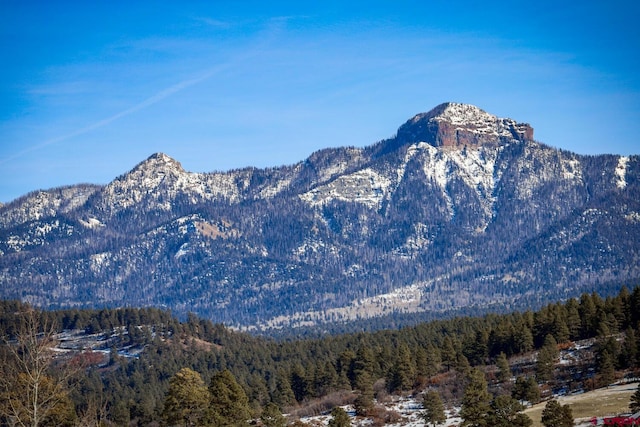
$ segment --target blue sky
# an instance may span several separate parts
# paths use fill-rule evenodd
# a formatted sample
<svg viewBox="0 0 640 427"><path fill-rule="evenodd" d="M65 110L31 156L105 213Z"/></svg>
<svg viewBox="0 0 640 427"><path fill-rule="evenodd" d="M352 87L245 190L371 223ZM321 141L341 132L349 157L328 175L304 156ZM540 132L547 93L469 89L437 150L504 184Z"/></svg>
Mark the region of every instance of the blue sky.
<svg viewBox="0 0 640 427"><path fill-rule="evenodd" d="M496 115L532 124L538 141L583 154L640 154L637 126L640 122L640 4L635 1L531 2L426 1L310 2L301 1L103 2L45 2L0 0L0 149L0 202L6 203L30 191L85 182L106 184L155 152L165 152L194 172L220 171L247 166L265 167L296 163L320 148L350 145L365 146L392 135L404 121L445 101L468 102Z"/></svg>

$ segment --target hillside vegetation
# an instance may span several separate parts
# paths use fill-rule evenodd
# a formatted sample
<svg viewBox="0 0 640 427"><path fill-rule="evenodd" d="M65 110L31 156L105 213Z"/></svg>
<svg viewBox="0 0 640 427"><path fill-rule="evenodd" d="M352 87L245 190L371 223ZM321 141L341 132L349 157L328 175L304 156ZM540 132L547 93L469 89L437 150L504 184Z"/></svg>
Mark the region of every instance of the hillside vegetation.
<svg viewBox="0 0 640 427"><path fill-rule="evenodd" d="M29 385L21 382L23 366L17 364L25 355L34 354L38 343L57 348L57 352L41 351L46 364L43 377L61 399L44 421L60 425L81 424L91 420L109 425L150 425L168 420L166 411L171 381L184 369L191 370L194 383L202 382L204 389L215 390L219 381L236 385L244 403L249 417L258 418L268 407L299 416L321 413L346 403L355 404L359 414L381 420L392 416L375 405L391 396L436 391L448 407L460 406L475 373L482 372L478 381L486 380L489 396L507 395L533 402L558 394L596 389L640 368L639 352L640 288L622 289L617 296L603 299L598 294L584 294L579 298L549 305L540 310L435 321L397 330L329 336L317 339L278 341L235 332L192 315L182 322L167 312L155 309L126 309L37 311L22 303L7 301L0 303L0 331L5 338L2 347L2 379L7 402L24 397L27 393L14 392ZM2 418L8 423L11 416L5 404ZM29 341L36 330L38 339ZM205 402L212 397L203 392Z"/></svg>
<svg viewBox="0 0 640 427"><path fill-rule="evenodd" d="M545 304L595 291L604 296L615 294L623 284L640 281L640 157L611 155L585 156L556 149L534 140L532 127L489 114L474 106L447 102L402 124L395 136L363 148L349 147L323 149L293 165L261 169L249 167L225 172L195 173L184 170L177 160L158 152L104 186L82 185L32 192L0 208L0 298L26 301L41 308L165 307L184 320L189 310L203 318L256 332L299 326L345 327L390 328L447 316L540 308Z"/></svg>

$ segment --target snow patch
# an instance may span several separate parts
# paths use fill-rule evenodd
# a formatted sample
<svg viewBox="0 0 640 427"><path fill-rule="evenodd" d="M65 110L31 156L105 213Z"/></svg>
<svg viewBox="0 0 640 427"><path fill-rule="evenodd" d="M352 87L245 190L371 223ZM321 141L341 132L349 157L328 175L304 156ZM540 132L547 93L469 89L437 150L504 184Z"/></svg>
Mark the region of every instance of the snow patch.
<svg viewBox="0 0 640 427"><path fill-rule="evenodd" d="M385 408L385 410L393 412L399 415L398 421L393 423L385 424L386 426L399 427L425 427L425 421L422 414L424 409L422 403L422 395L415 396L392 396L390 401L386 403L377 403ZM375 424L371 418L356 416L354 407L351 405L344 405L340 407L349 415L351 425L357 427L370 427ZM327 426L332 417L328 414L304 417L299 418L305 425L314 426ZM438 425L446 427L459 425L462 421L461 417L458 414L461 408L456 407L445 410L446 422Z"/></svg>
<svg viewBox="0 0 640 427"><path fill-rule="evenodd" d="M359 299L346 306L326 309L322 311L313 310L302 312L298 312L288 316L278 316L257 324L258 329L267 328L298 327L309 326L324 322L346 321L379 316L396 312L409 313L418 311L428 288L435 282L431 280L427 282L418 282L410 285L399 287L387 293ZM346 271L346 275L352 274L357 276L360 266L355 265Z"/></svg>
<svg viewBox="0 0 640 427"><path fill-rule="evenodd" d="M318 182L323 182L328 180L337 175L344 173L347 169L355 164L359 164L362 159L362 150L357 148L349 148L344 151L350 158L344 158L331 162L328 166L323 168L318 171Z"/></svg>
<svg viewBox="0 0 640 427"><path fill-rule="evenodd" d="M618 163L615 170L615 174L617 179L616 185L619 189L623 189L627 187L626 176L627 166L629 161L629 157L625 156L621 156L618 161Z"/></svg>
<svg viewBox="0 0 640 427"><path fill-rule="evenodd" d="M177 259L187 254L188 252L189 244L184 242L174 256Z"/></svg>
<svg viewBox="0 0 640 427"><path fill-rule="evenodd" d="M105 267L109 265L110 253L104 252L105 253L94 254L90 256L90 269L94 272L99 272Z"/></svg>
<svg viewBox="0 0 640 427"><path fill-rule="evenodd" d="M380 206L391 185L391 180L371 168L367 168L348 175L341 176L334 180L324 185L315 188L299 196L301 199L314 206L323 205L333 200L338 200L363 204L370 208L375 208Z"/></svg>
<svg viewBox="0 0 640 427"><path fill-rule="evenodd" d="M293 178L289 177L290 178L276 180L275 185L269 186L261 190L259 194L261 198L268 199L274 197L284 190L288 188Z"/></svg>
<svg viewBox="0 0 640 427"><path fill-rule="evenodd" d="M640 223L640 213L638 212L630 212L629 214L625 215L625 219L630 222L636 223Z"/></svg>
<svg viewBox="0 0 640 427"><path fill-rule="evenodd" d="M19 252L28 246L45 245L49 233L56 231L61 235L71 236L74 232L74 228L67 224L63 224L57 219L51 222L44 222L32 224L29 230L19 236L14 234L9 235L6 239L7 246L16 252Z"/></svg>
<svg viewBox="0 0 640 427"><path fill-rule="evenodd" d="M567 159L563 158L561 161L561 165L564 179L571 180L582 180L582 169L580 161L576 159Z"/></svg>
<svg viewBox="0 0 640 427"><path fill-rule="evenodd" d="M87 228L93 229L106 226L105 225L104 223L103 223L98 219L94 217L89 217L85 220L81 219L79 220L81 224Z"/></svg>
<svg viewBox="0 0 640 427"><path fill-rule="evenodd" d="M451 216L455 215L452 197L448 194L447 187L453 177L462 179L464 183L476 193L485 214L486 219L483 229L488 224L488 220L493 216L493 207L495 203L494 191L496 183L496 176L495 172L496 162L500 148L492 147L467 147L462 150L442 150L424 142L420 142L409 147L404 160L397 172L400 181L405 173L407 163L416 155L421 154L423 159L423 171L427 179L432 181L440 188L445 199Z"/></svg>
<svg viewBox="0 0 640 427"><path fill-rule="evenodd" d="M493 216L493 207L496 200L493 194L495 186L494 171L498 152L495 148L479 147L477 148L469 148L462 150L453 151L449 154L451 159L458 167L458 174L469 188L474 190L482 206L486 219L481 230L484 230L488 224L488 219Z"/></svg>
<svg viewBox="0 0 640 427"><path fill-rule="evenodd" d="M424 142L419 144L415 147L421 149L421 151L426 156L423 165L423 171L426 177L436 183L441 189L451 216L455 215L454 214L453 200L446 190L450 170L449 159L444 152Z"/></svg>
<svg viewBox="0 0 640 427"><path fill-rule="evenodd" d="M421 249L425 248L431 244L432 240L430 235L428 226L422 223L416 223L413 228L413 232L407 239L403 246L399 249L393 252L404 258L412 258L412 254L416 253Z"/></svg>
<svg viewBox="0 0 640 427"><path fill-rule="evenodd" d="M306 239L299 247L294 250L294 255L301 256L318 253L322 248L323 250L326 246L323 241L315 239Z"/></svg>

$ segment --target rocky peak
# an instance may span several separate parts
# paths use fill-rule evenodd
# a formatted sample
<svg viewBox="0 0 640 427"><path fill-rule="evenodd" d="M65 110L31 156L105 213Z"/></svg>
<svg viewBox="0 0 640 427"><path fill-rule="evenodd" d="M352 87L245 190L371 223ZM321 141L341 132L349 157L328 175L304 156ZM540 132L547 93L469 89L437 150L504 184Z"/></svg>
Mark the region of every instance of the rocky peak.
<svg viewBox="0 0 640 427"><path fill-rule="evenodd" d="M507 118L499 118L473 105L457 103L444 103L427 112L416 115L399 128L397 138L401 143L420 142L426 142L435 146L452 147L471 145L475 146L490 143L533 140L533 129L530 125Z"/></svg>
<svg viewBox="0 0 640 427"><path fill-rule="evenodd" d="M168 179L172 181L185 172L180 163L164 153L155 153L132 169L132 170L114 181L111 185L115 183L125 184L128 183L136 184L148 188L155 188L162 182Z"/></svg>
<svg viewBox="0 0 640 427"><path fill-rule="evenodd" d="M143 198L148 197L156 198L161 197L162 192L158 191L159 188L172 189L183 176L188 174L182 167L180 163L164 153L156 153L140 163L130 171L114 180L106 186L102 194L103 198L102 210L114 212L140 202Z"/></svg>
<svg viewBox="0 0 640 427"><path fill-rule="evenodd" d="M138 170L156 172L167 171L180 172L184 172L184 170L179 162L167 155L163 153L155 153L148 158L144 161L140 163L134 168L132 172Z"/></svg>

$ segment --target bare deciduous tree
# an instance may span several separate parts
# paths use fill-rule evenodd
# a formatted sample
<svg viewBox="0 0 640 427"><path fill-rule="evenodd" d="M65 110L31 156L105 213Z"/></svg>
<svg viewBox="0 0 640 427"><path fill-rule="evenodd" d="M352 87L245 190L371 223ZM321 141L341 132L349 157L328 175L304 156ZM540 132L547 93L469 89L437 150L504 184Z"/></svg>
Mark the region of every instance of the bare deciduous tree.
<svg viewBox="0 0 640 427"><path fill-rule="evenodd" d="M64 423L74 416L67 389L67 381L72 373L65 369L56 369L55 376L51 369L54 361L55 329L39 311L29 310L21 315L20 326L14 337L3 337L4 357L1 369L0 382L0 391L3 395L1 401L0 410L5 422L11 425L37 427L48 419L57 424Z"/></svg>

